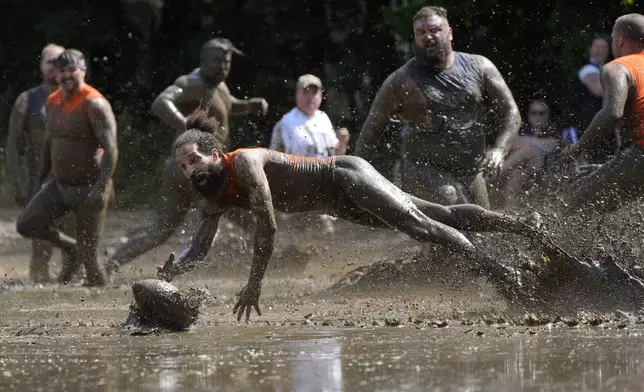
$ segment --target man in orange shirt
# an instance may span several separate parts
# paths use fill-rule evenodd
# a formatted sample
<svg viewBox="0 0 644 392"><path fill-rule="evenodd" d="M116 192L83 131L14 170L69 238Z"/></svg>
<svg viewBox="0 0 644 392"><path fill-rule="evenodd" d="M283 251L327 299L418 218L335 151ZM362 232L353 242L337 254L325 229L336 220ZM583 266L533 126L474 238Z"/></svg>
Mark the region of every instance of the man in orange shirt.
<svg viewBox="0 0 644 392"><path fill-rule="evenodd" d="M621 137L631 144L623 152L591 174L578 180L567 196L570 206L577 210L583 206L601 212L613 211L644 194L644 14L626 14L616 20L611 36L613 53L616 59L603 66L600 76L603 90L603 108L597 113L578 144L574 145L563 153L564 160L572 160L610 134L612 130L622 124Z"/></svg>
<svg viewBox="0 0 644 392"><path fill-rule="evenodd" d="M105 277L98 265L97 249L104 225L108 205L114 196L112 177L117 161L117 141L115 116L109 103L100 92L84 82L86 67L83 54L79 50L67 49L55 59L60 88L47 97L46 137L41 164L39 178L42 187L30 201L17 221L17 230L22 236L49 241L54 245L69 252L75 260L64 266L58 278L60 284L66 284L80 265L84 264L87 275L86 286L105 286ZM52 227L52 223L70 210L75 213L77 238L72 238ZM51 180L44 182L51 170L52 176Z"/></svg>

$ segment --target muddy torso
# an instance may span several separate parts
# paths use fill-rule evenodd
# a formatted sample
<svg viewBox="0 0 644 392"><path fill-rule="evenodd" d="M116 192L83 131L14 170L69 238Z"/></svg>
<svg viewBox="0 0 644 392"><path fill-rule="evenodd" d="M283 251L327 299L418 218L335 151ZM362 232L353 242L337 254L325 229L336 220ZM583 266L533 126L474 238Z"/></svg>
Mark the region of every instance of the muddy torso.
<svg viewBox="0 0 644 392"><path fill-rule="evenodd" d="M198 69L190 74L185 76L186 82L185 93L191 99L176 103L177 108L184 116L188 116L198 107L201 100L209 102L209 114L217 119L221 125L220 129L216 136L222 146L226 146L229 135L229 124L228 120L232 105L230 95L225 87L223 82L214 88L206 86L200 77Z"/></svg>
<svg viewBox="0 0 644 392"><path fill-rule="evenodd" d="M264 169L270 189L274 209L283 212L316 212L323 213L332 209L335 204L335 186L334 181L335 157L331 157L322 159L296 156L266 149L261 149L267 152L268 156ZM227 187L222 196L215 200L209 199L210 212L236 207L243 208L249 208L249 192L243 185L243 181L235 168L234 160L237 154L246 149L240 149L224 155L224 161L228 175Z"/></svg>
<svg viewBox="0 0 644 392"><path fill-rule="evenodd" d="M95 182L99 175L100 171L99 165L102 151L95 136L90 120L89 111L89 101L103 96L98 91L86 85L81 91L64 102L60 89L50 95L47 102L49 113L47 119L48 128L51 139L51 152L52 170L54 177L62 183L78 184Z"/></svg>
<svg viewBox="0 0 644 392"><path fill-rule="evenodd" d="M31 178L37 176L40 164L41 156L46 136L45 131L46 113L45 108L49 89L43 85L30 89L27 93L28 108L25 127L25 153L28 171L27 175Z"/></svg>
<svg viewBox="0 0 644 392"><path fill-rule="evenodd" d="M424 66L414 58L410 60L398 71L400 85L397 91L397 96L400 103L398 114L408 127L403 145L407 159L411 162L425 162L452 170L472 171L476 168L486 149L484 122L487 111L483 104L484 96L484 79L479 65L480 61L475 56L454 51L455 57L453 65L446 70L436 70Z"/></svg>

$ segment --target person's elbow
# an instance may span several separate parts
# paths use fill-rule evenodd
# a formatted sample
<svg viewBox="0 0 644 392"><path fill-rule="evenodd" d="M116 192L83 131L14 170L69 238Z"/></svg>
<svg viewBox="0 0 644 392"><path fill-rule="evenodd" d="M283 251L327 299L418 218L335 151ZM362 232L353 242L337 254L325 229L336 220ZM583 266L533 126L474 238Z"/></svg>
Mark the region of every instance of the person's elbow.
<svg viewBox="0 0 644 392"><path fill-rule="evenodd" d="M167 99L164 97L160 95L153 102L151 106L151 109L154 114L160 117L162 113L164 108L167 104Z"/></svg>
<svg viewBox="0 0 644 392"><path fill-rule="evenodd" d="M612 123L616 123L620 121L624 118L624 110L616 108L604 108L603 110L602 108L604 118L608 121Z"/></svg>

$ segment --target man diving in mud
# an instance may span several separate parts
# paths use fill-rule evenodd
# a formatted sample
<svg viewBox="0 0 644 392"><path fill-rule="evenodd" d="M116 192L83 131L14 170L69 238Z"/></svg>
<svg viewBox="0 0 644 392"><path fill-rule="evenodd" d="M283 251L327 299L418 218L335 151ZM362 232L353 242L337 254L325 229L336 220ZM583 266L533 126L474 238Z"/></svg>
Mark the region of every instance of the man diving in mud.
<svg viewBox="0 0 644 392"><path fill-rule="evenodd" d="M253 98L246 100L237 99L230 92L225 82L230 72L233 53L242 54L229 40L222 38L208 40L201 48L201 66L189 74L181 76L158 96L153 103L152 110L164 123L180 133L186 130L186 116L197 108L203 100L208 106L208 115L217 119L219 125L214 134L219 144L225 149L229 139L229 115L267 114L268 102L262 98ZM118 248L105 265L108 275L140 255L164 243L174 232L184 219L197 195L193 190L189 182L183 175L174 158L170 157L165 161L163 176L163 197L159 197L155 220L151 226L142 228L129 235L128 242Z"/></svg>
<svg viewBox="0 0 644 392"><path fill-rule="evenodd" d="M58 86L54 64L55 58L66 49L56 44L49 44L42 49L40 61L40 68L43 79L42 84L21 93L14 104L9 121L9 133L7 141L7 159L14 182L14 196L17 204L24 207L30 199L38 190L41 184L38 176L42 154L42 149L45 143L45 123L46 119L45 106L48 95L55 90ZM49 242L34 238L32 242L32 254L29 269L29 278L35 283L46 283L50 281L49 264L52 254L52 246ZM68 234L73 235L74 231L71 216L67 215L54 223L57 227ZM62 264L67 264L69 260L68 252L62 252Z"/></svg>
<svg viewBox="0 0 644 392"><path fill-rule="evenodd" d="M590 174L579 178L568 191L567 200L572 212L581 209L604 213L617 210L626 204L644 195L644 14L628 14L620 17L615 22L611 36L613 54L617 58L603 67L600 76L603 92L602 108L594 117L587 130L577 144L570 147L562 153L562 161L573 161L584 151L589 149L621 125L621 138L627 142L625 150Z"/></svg>
<svg viewBox="0 0 644 392"><path fill-rule="evenodd" d="M407 125L408 131L402 142L405 156L402 166L402 190L444 205L474 203L486 208L490 207L485 175L494 176L498 173L505 157L512 147L520 126L520 114L511 92L495 65L483 56L452 51L452 33L445 9L440 7L424 7L413 18L414 49L415 57L393 73L384 81L373 102L356 144L355 155L371 160L379 141L392 117L397 117ZM494 147L486 150L485 117L491 110L500 118L500 128Z"/></svg>
<svg viewBox="0 0 644 392"><path fill-rule="evenodd" d="M275 210L287 213L308 212L332 215L359 224L375 227L396 229L421 242L435 242L474 257L480 253L459 230L511 232L539 239L541 234L535 224L527 219L512 217L490 211L473 204L445 206L428 202L405 193L386 179L362 158L351 156L336 156L325 158L299 157L259 147L241 149L223 154L215 133L220 124L204 110L198 110L189 117L186 126L188 130L177 138L173 146L173 153L181 170L205 200L202 219L193 237L191 246L180 253L175 263L173 255L158 273L159 278L168 281L194 267L206 256L213 242L221 215L229 209L238 208L251 210L256 220L254 253L248 283L241 291L234 310L239 321L244 311L248 320L252 307L261 315L258 305L263 277L273 250L276 229ZM498 279L499 271L493 265L485 265L489 269Z"/></svg>
<svg viewBox="0 0 644 392"><path fill-rule="evenodd" d="M55 59L60 88L47 97L46 135L38 182L43 185L30 201L18 219L16 229L24 237L45 240L73 255L60 273L58 283L67 284L81 263L85 266L87 277L85 284L89 286L105 286L105 278L98 264L97 248L101 237L109 204L113 201L114 193L112 178L118 159L116 121L110 104L100 92L85 82L86 64L83 54L76 49L67 49ZM69 212L74 212L77 237L72 238L51 226L54 221ZM45 182L51 170L53 179Z"/></svg>

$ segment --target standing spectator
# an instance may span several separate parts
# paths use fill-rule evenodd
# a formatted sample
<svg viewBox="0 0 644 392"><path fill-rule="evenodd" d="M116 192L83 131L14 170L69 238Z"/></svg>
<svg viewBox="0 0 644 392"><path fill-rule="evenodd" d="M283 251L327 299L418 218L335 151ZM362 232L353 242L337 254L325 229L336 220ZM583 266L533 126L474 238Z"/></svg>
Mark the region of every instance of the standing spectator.
<svg viewBox="0 0 644 392"><path fill-rule="evenodd" d="M591 41L589 48L589 58L586 64L577 73L577 82L579 94L578 99L579 103L577 125L581 135L585 131L595 115L602 107L602 100L603 92L599 77L601 69L608 59L609 55L609 44L608 39L605 35L596 34ZM615 132L611 137L604 139L592 149L588 151L585 158L590 163L602 163L608 160L610 156L616 153L619 147L619 141L618 136Z"/></svg>
<svg viewBox="0 0 644 392"><path fill-rule="evenodd" d="M321 80L316 76L309 74L301 75L296 84L296 91L295 96L296 106L281 118L274 127L269 148L275 150L301 156L322 158L335 155L345 155L349 138L349 131L345 128L334 129L327 114L319 110L323 97ZM327 232L333 232L332 217L324 215L320 217Z"/></svg>

